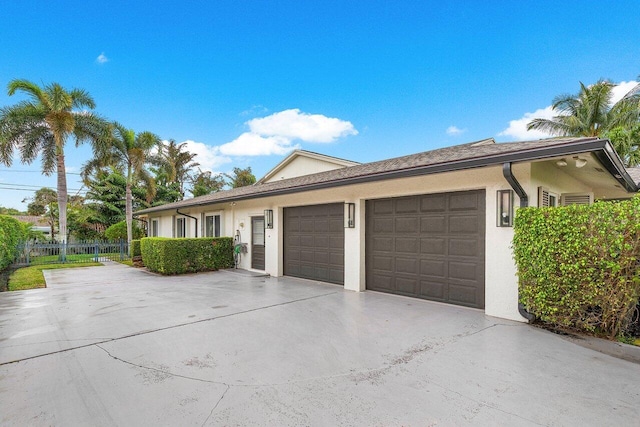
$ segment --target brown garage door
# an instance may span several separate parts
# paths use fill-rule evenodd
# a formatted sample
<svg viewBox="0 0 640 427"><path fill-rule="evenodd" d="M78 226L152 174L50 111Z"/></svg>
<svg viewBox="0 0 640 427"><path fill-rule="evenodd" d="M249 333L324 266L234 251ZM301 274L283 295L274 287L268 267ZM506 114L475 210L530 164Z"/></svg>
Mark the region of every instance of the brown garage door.
<svg viewBox="0 0 640 427"><path fill-rule="evenodd" d="M343 203L319 205L284 208L284 275L310 279L337 284L344 284L344 207Z"/></svg>
<svg viewBox="0 0 640 427"><path fill-rule="evenodd" d="M366 201L366 282L369 289L484 309L485 190L436 194Z"/></svg>

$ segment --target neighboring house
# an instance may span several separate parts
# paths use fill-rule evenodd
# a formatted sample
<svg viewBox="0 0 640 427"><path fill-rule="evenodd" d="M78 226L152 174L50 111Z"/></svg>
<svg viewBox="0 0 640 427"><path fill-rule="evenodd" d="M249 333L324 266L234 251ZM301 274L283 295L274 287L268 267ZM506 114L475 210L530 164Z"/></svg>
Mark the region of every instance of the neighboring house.
<svg viewBox="0 0 640 427"><path fill-rule="evenodd" d="M512 143L497 143L492 139L364 164L356 164L301 151L294 152L256 184L138 211L137 215L148 218L150 235L171 237L238 236L240 241L248 244L248 252L242 259L240 267L265 272L276 277L285 275L338 284L352 291L374 290L483 309L487 315L516 320L524 320L518 309L518 285L511 247L514 203L520 206L554 206L573 203L590 203L594 200L629 198L638 190L639 177L629 175L608 140L593 138L566 138ZM306 166L311 158L320 162L326 161L326 171L316 172Z"/></svg>
<svg viewBox="0 0 640 427"><path fill-rule="evenodd" d="M12 216L19 221L33 225L32 226L32 230L42 232L48 240L51 240L51 226L48 219L44 216L26 215L16 215ZM57 233L57 228L55 228L55 232Z"/></svg>

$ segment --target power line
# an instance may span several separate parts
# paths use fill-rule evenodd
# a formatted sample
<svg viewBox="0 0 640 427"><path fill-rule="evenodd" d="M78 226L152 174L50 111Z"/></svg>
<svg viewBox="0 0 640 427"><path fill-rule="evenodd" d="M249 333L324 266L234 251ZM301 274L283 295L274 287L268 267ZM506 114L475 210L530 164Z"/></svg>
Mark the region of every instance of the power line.
<svg viewBox="0 0 640 427"><path fill-rule="evenodd" d="M37 173L43 175L41 171L31 170L21 170L4 168L0 168L1 173L2 172L7 172L26 173ZM81 174L80 173L70 172L66 172L67 175L76 175L80 176Z"/></svg>
<svg viewBox="0 0 640 427"><path fill-rule="evenodd" d="M43 188L47 188L55 191L58 189L51 187L46 187L36 186L36 188L19 188L3 186L4 185L0 184L0 189L6 190L25 191L36 192L40 189ZM67 189L68 192L75 192L79 193L81 192L85 193L89 190L79 189Z"/></svg>

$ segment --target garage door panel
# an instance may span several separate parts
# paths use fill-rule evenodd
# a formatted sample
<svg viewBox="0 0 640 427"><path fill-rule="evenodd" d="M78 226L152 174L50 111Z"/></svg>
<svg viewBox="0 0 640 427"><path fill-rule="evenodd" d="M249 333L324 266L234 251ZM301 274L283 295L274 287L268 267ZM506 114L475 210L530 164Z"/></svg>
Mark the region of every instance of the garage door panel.
<svg viewBox="0 0 640 427"><path fill-rule="evenodd" d="M373 250L376 251L386 251L391 250L394 246L394 239L391 237L374 237L373 239L372 237L372 242Z"/></svg>
<svg viewBox="0 0 640 427"><path fill-rule="evenodd" d="M479 257L482 252L482 248L479 247L479 243L477 239L449 239L449 255L458 256Z"/></svg>
<svg viewBox="0 0 640 427"><path fill-rule="evenodd" d="M446 195L442 194L435 194L433 195L425 195L420 197L421 207L421 212L427 213L430 212L444 212L446 209Z"/></svg>
<svg viewBox="0 0 640 427"><path fill-rule="evenodd" d="M477 305L477 301L481 298L479 297L477 288L469 286L464 286L453 284L449 285L449 301L455 304L473 307Z"/></svg>
<svg viewBox="0 0 640 427"><path fill-rule="evenodd" d="M447 221L445 216L425 216L420 219L420 229L421 233L446 233L447 227Z"/></svg>
<svg viewBox="0 0 640 427"><path fill-rule="evenodd" d="M396 292L405 295L415 295L418 281L414 278L415 279L400 277L396 277L395 281L396 289L395 287Z"/></svg>
<svg viewBox="0 0 640 427"><path fill-rule="evenodd" d="M339 251L343 254L344 242L344 237L336 236L329 236L328 243L329 248L334 250Z"/></svg>
<svg viewBox="0 0 640 427"><path fill-rule="evenodd" d="M449 232L453 234L459 233L464 234L475 234L479 232L479 227L477 215L454 215L449 218Z"/></svg>
<svg viewBox="0 0 640 427"><path fill-rule="evenodd" d="M373 225L373 230L378 233L394 233L394 218L375 218Z"/></svg>
<svg viewBox="0 0 640 427"><path fill-rule="evenodd" d="M463 211L476 210L476 212L479 208L479 199L478 194L466 193L461 194L457 194L451 193L449 200L449 210L452 211L465 210Z"/></svg>
<svg viewBox="0 0 640 427"><path fill-rule="evenodd" d="M415 233L415 230L419 228L419 218L415 217L401 218L396 218L395 223L395 233Z"/></svg>
<svg viewBox="0 0 640 427"><path fill-rule="evenodd" d="M437 255L445 255L447 247L446 244L446 239L442 238L422 238L420 244L420 254Z"/></svg>
<svg viewBox="0 0 640 427"><path fill-rule="evenodd" d="M452 279L475 280L478 275L478 264L476 263L449 261L449 277Z"/></svg>
<svg viewBox="0 0 640 427"><path fill-rule="evenodd" d="M419 273L418 266L419 264L417 259L406 258L402 258L398 257L395 261L395 271L400 274L412 274L417 276Z"/></svg>
<svg viewBox="0 0 640 427"><path fill-rule="evenodd" d="M327 219L317 219L313 222L314 226L313 232L317 233L325 233L329 231L329 220Z"/></svg>
<svg viewBox="0 0 640 427"><path fill-rule="evenodd" d="M419 200L415 198L409 198L407 199L396 199L395 212L396 214L409 213L417 213L419 208Z"/></svg>
<svg viewBox="0 0 640 427"><path fill-rule="evenodd" d="M420 291L418 296L423 298L432 300L437 301L446 301L447 297L446 290L447 292L447 288L442 281L427 281L423 280L420 284Z"/></svg>
<svg viewBox="0 0 640 427"><path fill-rule="evenodd" d="M447 273L447 263L445 260L441 260L421 259L420 262L420 274L431 279L436 278L445 278Z"/></svg>
<svg viewBox="0 0 640 427"><path fill-rule="evenodd" d="M419 244L419 240L416 238L401 238L395 238L395 248L396 252L403 253L414 253L418 252Z"/></svg>
<svg viewBox="0 0 640 427"><path fill-rule="evenodd" d="M389 199L387 200L376 200L372 201L373 207L373 212L377 214L388 214L393 213L393 201Z"/></svg>
<svg viewBox="0 0 640 427"><path fill-rule="evenodd" d="M436 194L367 201L366 210L366 288L473 307L484 308L485 190Z"/></svg>
<svg viewBox="0 0 640 427"><path fill-rule="evenodd" d="M344 227L343 216L344 204L338 204L303 206L284 209L284 274L292 276L340 284L344 284Z"/></svg>

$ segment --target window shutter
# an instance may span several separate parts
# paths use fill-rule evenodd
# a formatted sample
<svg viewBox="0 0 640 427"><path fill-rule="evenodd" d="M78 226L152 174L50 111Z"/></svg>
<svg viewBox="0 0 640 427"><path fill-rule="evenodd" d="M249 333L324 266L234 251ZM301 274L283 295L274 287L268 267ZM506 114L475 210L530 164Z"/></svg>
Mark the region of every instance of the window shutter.
<svg viewBox="0 0 640 427"><path fill-rule="evenodd" d="M561 195L561 202L562 206L572 205L576 204L577 205L588 205L593 204L594 198L593 193L565 193Z"/></svg>
<svg viewBox="0 0 640 427"><path fill-rule="evenodd" d="M545 188L540 186L539 188L538 186L538 207L549 207L550 205L549 190Z"/></svg>

